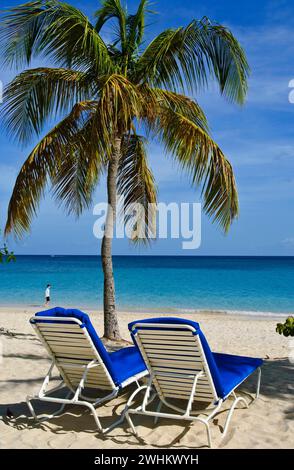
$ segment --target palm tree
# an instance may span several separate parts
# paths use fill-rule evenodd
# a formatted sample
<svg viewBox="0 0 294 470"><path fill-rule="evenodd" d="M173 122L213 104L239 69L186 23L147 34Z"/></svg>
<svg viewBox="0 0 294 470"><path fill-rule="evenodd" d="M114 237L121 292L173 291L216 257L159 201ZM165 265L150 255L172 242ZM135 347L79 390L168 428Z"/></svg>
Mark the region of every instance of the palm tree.
<svg viewBox="0 0 294 470"><path fill-rule="evenodd" d="M247 89L248 65L242 48L228 29L205 18L192 21L188 26L164 30L144 48L145 17L148 10L148 0L141 0L136 14L129 14L119 0L103 0L93 25L81 11L68 4L54 0L37 0L5 11L1 27L0 40L5 66L26 67L36 55L50 60L56 68L41 67L23 71L7 86L4 97L4 121L10 135L23 144L40 135L47 121L59 115L66 116L39 141L24 163L17 178L9 205L5 234L13 232L20 237L28 228L49 182L56 200L63 204L68 213L78 214L91 205L93 192L103 172L107 172L107 187L108 201L112 210L108 211L101 249L104 278L104 313L105 337L112 339L120 337L115 305L115 296L112 257L112 237L116 215L116 192L124 196L126 212L137 202L146 206L157 201L156 186L146 153L146 136L156 138L187 173L195 186L201 185L205 212L227 230L238 213L238 198L232 167L210 135L205 115L196 101L188 97L206 86L212 78L218 82L221 94L232 102L243 104ZM110 19L114 25L112 42L108 44L102 39L101 30ZM154 216L146 211L141 223L148 234L153 230Z"/></svg>

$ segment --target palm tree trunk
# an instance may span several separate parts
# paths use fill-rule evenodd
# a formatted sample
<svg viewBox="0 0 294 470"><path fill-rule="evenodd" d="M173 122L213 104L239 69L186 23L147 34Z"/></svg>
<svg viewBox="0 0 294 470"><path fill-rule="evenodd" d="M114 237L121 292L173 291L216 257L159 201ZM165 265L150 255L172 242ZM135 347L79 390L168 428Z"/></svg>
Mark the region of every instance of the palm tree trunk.
<svg viewBox="0 0 294 470"><path fill-rule="evenodd" d="M113 272L112 253L112 243L116 218L116 189L119 160L121 149L121 141L120 137L115 139L113 156L108 165L107 185L108 205L108 209L106 219L104 236L102 241L101 250L102 263L104 275L104 336L109 339L113 340L117 340L121 338L120 335L116 310L115 301L115 288Z"/></svg>

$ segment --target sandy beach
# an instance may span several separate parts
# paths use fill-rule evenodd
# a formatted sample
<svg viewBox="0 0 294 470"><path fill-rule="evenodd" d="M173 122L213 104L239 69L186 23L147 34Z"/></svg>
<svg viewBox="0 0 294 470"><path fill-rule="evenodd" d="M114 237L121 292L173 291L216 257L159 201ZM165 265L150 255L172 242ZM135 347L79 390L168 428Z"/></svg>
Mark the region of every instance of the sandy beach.
<svg viewBox="0 0 294 470"><path fill-rule="evenodd" d="M26 395L37 393L49 366L50 361L45 350L36 337L28 321L30 317L38 309L30 307L24 308L0 307L0 345L3 353L0 380L0 448L108 448L201 448L207 446L205 431L200 423L189 424L162 419L155 427L151 418L136 418L140 440L131 434L126 422L105 436L99 435L95 429L94 421L83 409L68 407L62 416L38 425L30 418L25 402ZM213 351L260 357L266 360L262 370L261 397L248 408L235 410L228 434L223 441L221 432L226 416L226 412L219 413L213 420L212 435L215 448L294 448L294 398L293 365L289 360L289 340L275 333L276 318L237 316L204 312L186 313L183 317L199 321ZM100 408L99 413L105 425L121 412L128 396L135 389L131 386L128 391ZM129 321L139 319L148 315L120 312L121 333L125 339L129 340L127 325ZM102 332L103 318L101 312L87 310L100 336ZM240 388L242 393L253 393L255 385L255 377ZM44 412L50 409L40 405L39 410Z"/></svg>

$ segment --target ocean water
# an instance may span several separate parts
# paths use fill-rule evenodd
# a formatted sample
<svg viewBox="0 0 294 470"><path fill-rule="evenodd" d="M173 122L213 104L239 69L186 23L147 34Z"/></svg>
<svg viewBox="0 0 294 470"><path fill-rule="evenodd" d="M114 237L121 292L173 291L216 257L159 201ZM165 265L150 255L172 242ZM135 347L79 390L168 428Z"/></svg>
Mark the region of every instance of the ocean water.
<svg viewBox="0 0 294 470"><path fill-rule="evenodd" d="M294 257L188 257L114 256L114 263L117 303L119 309L162 311L186 311L199 309L264 313L289 313L294 311ZM40 306L44 301L44 291L47 283L51 284L52 305L71 306L78 308L101 308L103 301L103 280L100 257L88 256L18 256L15 263L0 265L0 304Z"/></svg>

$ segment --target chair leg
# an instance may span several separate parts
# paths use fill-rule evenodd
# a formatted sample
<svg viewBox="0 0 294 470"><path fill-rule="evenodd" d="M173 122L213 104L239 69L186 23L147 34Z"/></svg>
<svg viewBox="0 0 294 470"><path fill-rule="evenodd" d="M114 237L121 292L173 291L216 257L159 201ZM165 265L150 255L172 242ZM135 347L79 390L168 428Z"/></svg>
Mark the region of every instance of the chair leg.
<svg viewBox="0 0 294 470"><path fill-rule="evenodd" d="M133 423L132 419L131 419L128 411L126 411L125 416L132 431L134 435L138 438L139 438L138 432L137 431Z"/></svg>
<svg viewBox="0 0 294 470"><path fill-rule="evenodd" d="M124 422L124 421L126 418L126 414L128 410L128 409L127 405L122 412L120 418L119 418L107 428L104 428L103 431L104 435L105 434L109 432L117 426Z"/></svg>
<svg viewBox="0 0 294 470"><path fill-rule="evenodd" d="M226 421L223 433L223 438L224 438L227 432L232 415L235 408L239 401L242 401L245 405L247 409L249 406L248 402L242 397L237 397L237 395L233 391L233 395L235 399L231 407L228 415ZM257 381L256 393L255 397L253 401L255 401L259 396L260 391L261 375L261 370L260 366L257 370L258 374Z"/></svg>
<svg viewBox="0 0 294 470"><path fill-rule="evenodd" d="M228 430L229 425L235 408L239 402L241 402L245 403L246 408L248 408L248 404L246 400L242 397L235 397L235 399L229 411L225 424L223 432L223 438L224 438Z"/></svg>
<svg viewBox="0 0 294 470"><path fill-rule="evenodd" d="M147 385L143 385L136 389L131 395L128 400L124 410L123 413L123 414L127 421L132 431L136 437L139 437L135 427L129 415L129 409L130 405L134 399L136 395L142 391L142 390L146 390L148 386Z"/></svg>
<svg viewBox="0 0 294 470"><path fill-rule="evenodd" d="M256 400L259 396L260 391L261 377L261 369L259 366L258 371L257 386L256 390L256 394L255 398Z"/></svg>
<svg viewBox="0 0 294 470"><path fill-rule="evenodd" d="M39 421L39 419L35 412L34 408L31 402L31 400L35 398L36 397L31 396L27 396L26 398L26 402L30 412L33 418L37 421Z"/></svg>
<svg viewBox="0 0 294 470"><path fill-rule="evenodd" d="M48 415L43 414L39 416L36 413L32 404L32 400L40 400L39 396L27 396L26 401L27 405L32 416L36 421L40 423L45 421L54 417L56 417L62 413L66 405L71 403L63 403L60 408L52 414ZM71 393L70 391L66 396L65 400L66 399L68 399Z"/></svg>
<svg viewBox="0 0 294 470"><path fill-rule="evenodd" d="M58 398L50 400L47 396L45 400L37 396L28 396L26 400L27 405L33 417L37 422L41 423L59 415L62 413L66 405L78 405L87 407L92 415L94 419L97 426L99 432L104 432L94 407L91 403L83 401L76 400L72 401L68 399L71 393L70 391L64 400L67 400L67 402L61 401L59 403L62 403L61 407L55 412L50 415L43 414L40 416L37 415L31 402L33 399L47 402L58 403Z"/></svg>
<svg viewBox="0 0 294 470"><path fill-rule="evenodd" d="M206 427L207 435L209 449L210 448L212 447L212 442L210 429L209 422L204 422L204 423Z"/></svg>
<svg viewBox="0 0 294 470"><path fill-rule="evenodd" d="M162 401L160 400L158 405L156 409L156 413L160 413L160 411L162 407ZM156 417L155 415L154 421L155 426L157 424L160 417L158 414Z"/></svg>
<svg viewBox="0 0 294 470"><path fill-rule="evenodd" d="M107 428L104 428L102 432L105 434L109 432L117 426L121 424L127 417L126 415L129 408L130 403L132 402L134 398L141 390L146 388L148 386L144 386L140 385L139 381L137 379L135 382L137 386L137 389L133 392L129 398L125 407L122 412L120 417L113 423Z"/></svg>
<svg viewBox="0 0 294 470"><path fill-rule="evenodd" d="M193 417L195 418L190 420L193 422L195 422L197 421L205 425L207 435L208 443L208 447L211 448L212 446L212 441L210 428L209 421L211 419L209 415L207 418Z"/></svg>
<svg viewBox="0 0 294 470"><path fill-rule="evenodd" d="M73 404L75 404L87 407L92 415L94 419L99 432L103 433L104 432L102 426L98 417L96 411L94 407L91 403L82 401L77 401Z"/></svg>

